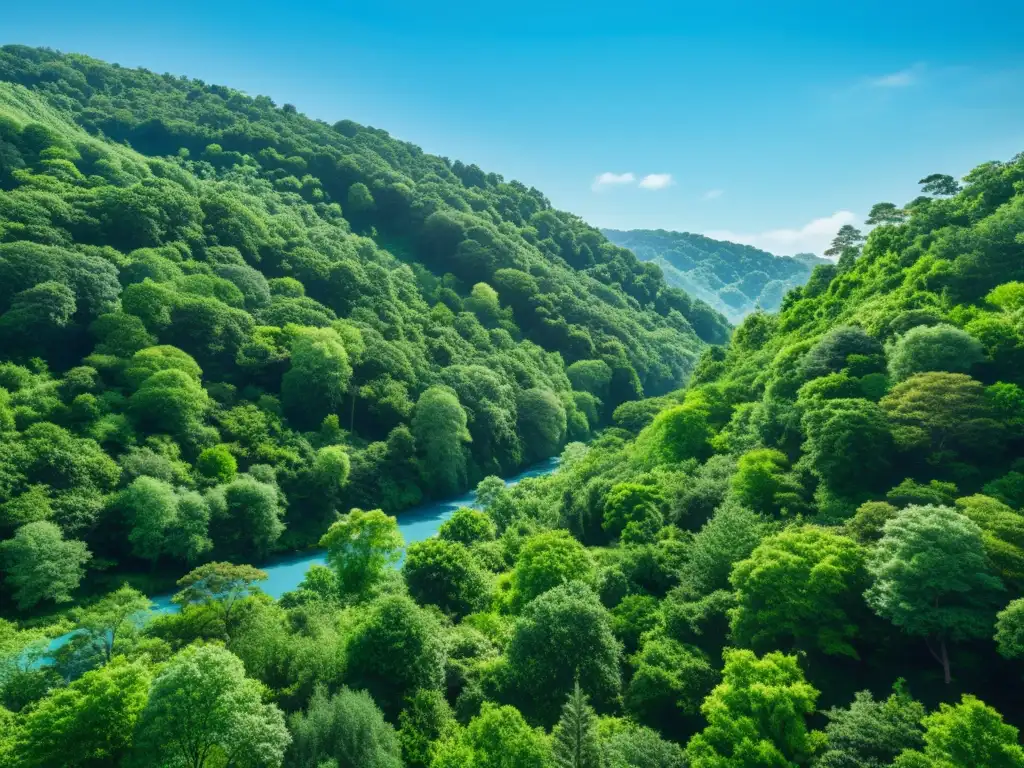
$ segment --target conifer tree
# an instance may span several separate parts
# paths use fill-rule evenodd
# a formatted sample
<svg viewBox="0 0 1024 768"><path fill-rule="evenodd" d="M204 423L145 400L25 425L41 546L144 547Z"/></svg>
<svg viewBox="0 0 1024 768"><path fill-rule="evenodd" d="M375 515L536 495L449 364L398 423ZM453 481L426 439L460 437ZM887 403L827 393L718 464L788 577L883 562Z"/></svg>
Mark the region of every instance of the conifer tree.
<svg viewBox="0 0 1024 768"><path fill-rule="evenodd" d="M577 680L563 707L561 718L553 730L553 752L557 768L601 768L602 764L600 747L596 731L596 716Z"/></svg>

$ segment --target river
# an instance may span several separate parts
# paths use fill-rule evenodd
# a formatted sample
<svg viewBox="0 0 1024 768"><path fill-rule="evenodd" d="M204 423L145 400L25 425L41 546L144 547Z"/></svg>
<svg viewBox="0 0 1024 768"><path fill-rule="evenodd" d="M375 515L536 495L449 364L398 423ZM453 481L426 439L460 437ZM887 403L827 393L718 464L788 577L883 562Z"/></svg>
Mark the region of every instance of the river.
<svg viewBox="0 0 1024 768"><path fill-rule="evenodd" d="M459 497L439 502L432 502L411 508L397 515L398 525L407 545L428 539L436 534L441 524L451 517L455 510L461 507L477 507L475 490ZM276 599L285 593L298 587L311 565L325 563L324 550L312 550L298 554L274 558L259 566L269 577L258 584L263 592ZM559 457L553 457L505 480L507 486L512 486L527 478L546 476L558 468ZM173 593L151 597L155 613L176 613L180 608L170 601ZM52 653L66 643L74 633L69 633L56 638L51 642L48 653Z"/></svg>

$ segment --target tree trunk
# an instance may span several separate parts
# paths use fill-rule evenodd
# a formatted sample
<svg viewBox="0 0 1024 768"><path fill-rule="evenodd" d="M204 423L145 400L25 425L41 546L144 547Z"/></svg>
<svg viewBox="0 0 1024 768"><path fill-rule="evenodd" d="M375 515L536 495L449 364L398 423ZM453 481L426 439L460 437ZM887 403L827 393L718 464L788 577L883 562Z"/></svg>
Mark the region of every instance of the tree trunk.
<svg viewBox="0 0 1024 768"><path fill-rule="evenodd" d="M925 638L926 645L930 653L933 657L943 668L945 685L949 685L951 681L950 665L947 647L944 637L938 638L939 644L939 648L938 652L934 649L930 638Z"/></svg>
<svg viewBox="0 0 1024 768"><path fill-rule="evenodd" d="M356 389L353 384L351 387L351 397L350 420L349 430L350 434L354 434L354 421L356 401Z"/></svg>

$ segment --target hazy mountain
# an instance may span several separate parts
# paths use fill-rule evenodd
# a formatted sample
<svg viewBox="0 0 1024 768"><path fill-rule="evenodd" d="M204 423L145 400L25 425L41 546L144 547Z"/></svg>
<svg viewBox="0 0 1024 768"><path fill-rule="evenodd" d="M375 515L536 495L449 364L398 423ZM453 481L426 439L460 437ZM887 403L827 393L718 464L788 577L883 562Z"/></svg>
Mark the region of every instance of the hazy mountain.
<svg viewBox="0 0 1024 768"><path fill-rule="evenodd" d="M701 235L660 230L601 230L612 243L631 249L640 260L656 263L662 270L667 282L703 300L736 323L759 307L772 312L778 309L786 292L805 283L814 267L828 261L813 254L803 253L792 257L775 255L748 245L716 240Z"/></svg>

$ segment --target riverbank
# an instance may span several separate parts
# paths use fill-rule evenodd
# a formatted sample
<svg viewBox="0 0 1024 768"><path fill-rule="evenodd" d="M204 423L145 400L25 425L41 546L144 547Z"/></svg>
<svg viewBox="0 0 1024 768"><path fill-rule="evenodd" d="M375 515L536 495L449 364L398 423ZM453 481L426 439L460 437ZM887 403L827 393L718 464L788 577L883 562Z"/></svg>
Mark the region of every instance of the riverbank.
<svg viewBox="0 0 1024 768"><path fill-rule="evenodd" d="M475 490L454 498L420 505L403 512L397 518L399 528L407 545L428 539L436 534L441 525L460 507L478 507ZM318 549L273 558L262 564L255 565L267 573L267 579L259 583L260 590L276 599L298 587L312 565L326 563L324 551ZM560 457L552 457L504 480L507 488L524 480L548 475L556 470L560 462ZM170 613L178 611L179 607L171 602L174 592L169 590L151 597L154 613ZM51 654L68 642L74 633L66 633L53 639L47 652Z"/></svg>

